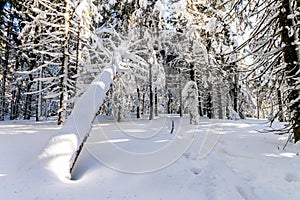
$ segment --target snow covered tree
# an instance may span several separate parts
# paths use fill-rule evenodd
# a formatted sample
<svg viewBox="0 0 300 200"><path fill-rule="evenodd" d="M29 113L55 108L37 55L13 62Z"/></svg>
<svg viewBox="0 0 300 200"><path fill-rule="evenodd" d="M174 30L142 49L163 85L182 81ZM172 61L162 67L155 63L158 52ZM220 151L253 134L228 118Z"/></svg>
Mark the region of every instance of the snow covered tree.
<svg viewBox="0 0 300 200"><path fill-rule="evenodd" d="M230 71L231 66L228 66L226 62L229 58L229 56L223 56L234 44L232 37L227 33L231 31L229 27L222 19L225 15L223 11L216 4L221 2L213 1L203 1L199 2L195 1L177 1L171 5L171 14L170 20L175 29L178 33L183 35L184 40L178 49L180 49L179 56L185 60L187 69L183 71L188 71L190 76L190 80L196 81L199 89L199 113L203 115L202 108L209 118L216 117L223 118L226 103L228 100L222 97L227 97L226 90L227 85L223 84L227 82L225 74L227 74L226 70Z"/></svg>
<svg viewBox="0 0 300 200"><path fill-rule="evenodd" d="M236 16L235 19L238 19L242 31L253 27L247 41L235 49L238 50L250 44L250 46L246 48L246 53L244 57L252 55L253 61L250 73L253 79L264 77L265 80L277 79L282 80L286 79L287 88L284 91L285 100L284 101L289 109L291 126L284 132L293 133L295 142L300 141L299 92L299 80L295 77L299 77L299 1L291 0L277 0L273 1L256 2L244 1L237 1L234 8L232 9L231 16ZM277 91L284 86L285 81L273 81L274 86L274 90ZM261 69L259 74L255 73L257 69ZM272 76L270 78L266 76Z"/></svg>
<svg viewBox="0 0 300 200"><path fill-rule="evenodd" d="M198 90L197 85L194 81L190 81L188 82L187 82L182 91L182 94L184 106L188 111L190 115L190 124L195 124L196 126L199 122L198 103Z"/></svg>
<svg viewBox="0 0 300 200"><path fill-rule="evenodd" d="M152 1L144 0L146 1L140 1L138 5L138 9L134 12L131 18L131 23L129 24L131 28L137 31L136 38L144 38L144 45L148 48L148 52L142 55L148 62L149 66L148 73L148 80L146 84L148 85L147 90L149 94L149 119L152 120L157 110L157 104L154 102L158 102L158 98L157 94L158 88L153 85L154 83L160 68L158 62L162 48L160 37L162 33L165 29L164 22L164 15L163 17L164 8L160 0ZM140 91L140 88L137 89Z"/></svg>
<svg viewBox="0 0 300 200"><path fill-rule="evenodd" d="M111 98L106 103L113 106L113 111L114 115L119 121L125 115L126 115L133 105L129 100L132 100L136 102L139 94L135 95L136 93L136 89L132 89L143 81L147 83L148 70L149 66L142 57L149 52L144 39L138 39L130 35L120 34L113 28L104 26L96 30L97 38L94 48L95 56L97 55L97 59L94 60L95 64L102 66L102 65L109 64L114 56L114 52L119 48L124 45L129 52L127 56L123 61L130 69L130 71L124 74L118 74L115 79L115 84L111 91ZM111 107L107 105L103 106Z"/></svg>
<svg viewBox="0 0 300 200"><path fill-rule="evenodd" d="M278 16L281 40L283 49L282 48L283 58L285 65L284 71L286 75L288 87L287 92L287 99L288 105L291 115L291 126L294 136L294 141L296 142L300 140L300 91L299 87L300 83L299 79L300 73L300 53L299 34L300 30L299 26L300 10L300 2L298 1L281 0L281 4L279 8L279 14Z"/></svg>
<svg viewBox="0 0 300 200"><path fill-rule="evenodd" d="M58 100L59 112L58 124L62 124L66 120L68 109L72 106L70 99L75 96L76 81L80 60L80 54L83 47L81 37L86 41L89 36L85 35L91 29L93 6L92 2L88 0L74 2L69 0L61 1L52 1L32 0L23 2L23 7L27 10L23 13L30 17L29 21L24 21L24 27L21 32L19 37L22 41L23 45L21 47L24 51L29 52L28 57L34 61L35 65L32 69L27 71L27 73L36 74L33 78L37 84L38 104L41 108L41 99L44 98ZM37 118L39 118L40 113L37 113Z"/></svg>
<svg viewBox="0 0 300 200"><path fill-rule="evenodd" d="M71 172L83 146L89 135L95 117L104 101L106 95L115 78L117 73L132 73L136 70L140 70L148 68L148 63L138 54L142 52L139 48L137 49L139 41L131 39L123 35L118 34L113 28L101 27L96 32L98 39L94 47L99 53L99 55L104 55L111 60L109 64L99 73L87 89L80 97L76 103L71 115L64 127L63 131L71 131L72 133L76 133L76 144L73 156L70 161L70 172ZM123 115L122 111L120 108L121 104L117 104L117 115ZM116 93L117 95L116 100L120 102L124 97L117 96L121 93ZM92 104L86 108L85 108L88 103ZM103 38L104 34L107 36Z"/></svg>
<svg viewBox="0 0 300 200"><path fill-rule="evenodd" d="M17 50L16 46L17 46L19 42L17 37L19 30L19 16L15 7L16 1L1 1L1 5L0 22L1 22L0 29L0 120L2 121L8 113L10 108L10 113L14 115L19 112L19 104L20 98L19 91L13 86L15 82L14 78L15 74L14 74L18 64ZM8 107L10 103L13 107ZM13 92L13 95L10 94ZM13 97L13 99L10 98Z"/></svg>

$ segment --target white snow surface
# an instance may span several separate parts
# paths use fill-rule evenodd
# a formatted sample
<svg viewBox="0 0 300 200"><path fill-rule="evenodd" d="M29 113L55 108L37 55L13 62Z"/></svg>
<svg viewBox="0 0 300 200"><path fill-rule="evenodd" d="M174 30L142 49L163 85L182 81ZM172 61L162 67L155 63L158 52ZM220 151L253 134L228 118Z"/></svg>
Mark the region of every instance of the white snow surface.
<svg viewBox="0 0 300 200"><path fill-rule="evenodd" d="M64 176L64 172L67 168L64 156L69 154L70 149L66 141L73 139L68 134L60 135L60 128L55 122L11 121L0 122L0 199L20 200L29 199L41 200L60 199L113 199L180 200L184 199L195 200L207 199L216 200L230 199L235 200L243 199L250 200L268 199L277 200L295 200L300 199L300 158L299 154L300 144L288 143L286 150L282 149L287 139L286 135L275 135L271 133L260 133L256 131L268 128L267 120L210 120L202 117L198 126L190 125L187 117L182 119L174 115L165 115L150 121L146 119L133 119L118 123L113 120L99 116L93 126L91 134L75 167L72 181ZM166 151L174 144L180 149L182 144L188 144L180 156L169 159L174 154ZM143 166L143 160L135 159L122 153L130 153L135 156L142 156L147 165ZM172 119L175 126L174 133L170 134ZM149 154L157 156L157 162L150 159ZM284 125L280 123L274 123L276 128ZM141 169L150 165L144 174ZM129 171L125 168L131 166L133 170ZM168 159L173 161L162 163ZM115 150L111 147L116 147L119 151Z"/></svg>

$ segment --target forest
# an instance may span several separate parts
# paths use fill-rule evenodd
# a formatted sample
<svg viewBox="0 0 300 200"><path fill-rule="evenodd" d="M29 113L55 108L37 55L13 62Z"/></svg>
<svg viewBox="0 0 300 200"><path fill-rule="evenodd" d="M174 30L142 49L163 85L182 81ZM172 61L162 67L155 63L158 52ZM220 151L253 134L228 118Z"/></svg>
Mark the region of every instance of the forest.
<svg viewBox="0 0 300 200"><path fill-rule="evenodd" d="M122 200L225 200L263 200L267 199L300 200L300 94L300 0L294 0L24 0L0 0L0 199L22 200L26 199L45 200L85 199Z"/></svg>
<svg viewBox="0 0 300 200"><path fill-rule="evenodd" d="M271 124L275 121L288 122L284 129L274 130L277 134L288 134L295 143L300 140L300 42L300 4L299 0L225 0L50 0L0 0L0 120L31 120L42 121L55 118L60 126L64 124L77 102L95 78L109 65L118 62L122 69L117 72L101 106L96 114L112 116L118 121L130 117L141 118L146 116L151 120L160 114L178 114L182 116L186 111L183 96L183 89L187 82L193 81L197 90L197 113L202 116L214 119L223 119L240 120L247 118L267 118Z"/></svg>

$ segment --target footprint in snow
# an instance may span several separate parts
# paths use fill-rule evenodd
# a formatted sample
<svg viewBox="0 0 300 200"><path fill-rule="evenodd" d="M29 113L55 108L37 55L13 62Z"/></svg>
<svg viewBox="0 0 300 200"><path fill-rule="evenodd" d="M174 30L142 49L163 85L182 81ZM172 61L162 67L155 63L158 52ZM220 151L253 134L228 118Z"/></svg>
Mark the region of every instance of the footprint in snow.
<svg viewBox="0 0 300 200"><path fill-rule="evenodd" d="M299 181L299 177L293 174L287 174L285 178L286 181L289 182L298 182Z"/></svg>
<svg viewBox="0 0 300 200"><path fill-rule="evenodd" d="M190 152L186 152L182 155L187 159L189 159L191 155L191 153Z"/></svg>
<svg viewBox="0 0 300 200"><path fill-rule="evenodd" d="M201 169L197 168L191 168L191 172L192 171L194 175L200 175L202 171Z"/></svg>

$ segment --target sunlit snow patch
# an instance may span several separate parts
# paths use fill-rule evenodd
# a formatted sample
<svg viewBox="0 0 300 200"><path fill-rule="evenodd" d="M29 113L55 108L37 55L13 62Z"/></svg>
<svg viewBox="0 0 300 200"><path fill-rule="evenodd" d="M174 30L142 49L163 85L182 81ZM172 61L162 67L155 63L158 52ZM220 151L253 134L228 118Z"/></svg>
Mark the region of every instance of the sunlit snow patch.
<svg viewBox="0 0 300 200"><path fill-rule="evenodd" d="M54 172L59 178L70 178L69 167L70 155L74 152L77 147L77 140L78 142L76 135L72 134L64 134L66 135L57 136L53 138L52 139L47 146L44 151L39 157L40 160L50 160L47 164L47 169Z"/></svg>

